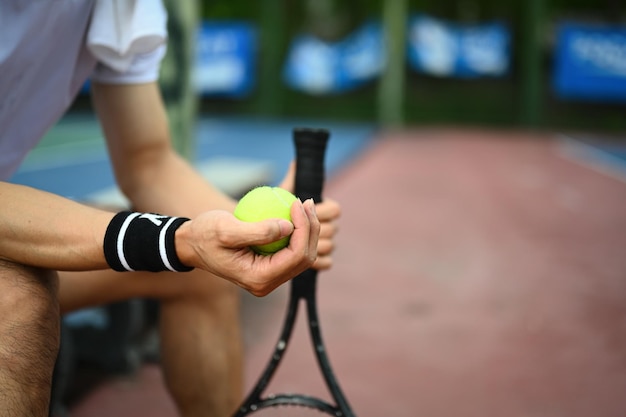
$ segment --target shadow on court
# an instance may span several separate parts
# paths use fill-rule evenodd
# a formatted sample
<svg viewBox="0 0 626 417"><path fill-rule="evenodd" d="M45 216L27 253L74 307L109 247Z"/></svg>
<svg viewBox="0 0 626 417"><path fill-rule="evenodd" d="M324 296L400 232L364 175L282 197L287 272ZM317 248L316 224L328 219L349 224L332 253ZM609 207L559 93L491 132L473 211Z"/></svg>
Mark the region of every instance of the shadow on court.
<svg viewBox="0 0 626 417"><path fill-rule="evenodd" d="M365 153L341 169L328 182L325 194L343 202L335 268L320 275L318 293L322 330L336 374L358 417L498 417L608 417L626 415L626 215L626 182L618 175L606 175L563 151L562 143L555 135L473 130L425 129L381 134ZM120 416L175 416L174 407L165 393L157 366L144 366L134 377L114 379L98 387L73 407L72 417ZM247 357L246 385L250 388L267 361L281 325L286 293L285 287L262 300L244 296L244 322ZM274 390L299 391L326 396L304 330L300 325L273 386Z"/></svg>

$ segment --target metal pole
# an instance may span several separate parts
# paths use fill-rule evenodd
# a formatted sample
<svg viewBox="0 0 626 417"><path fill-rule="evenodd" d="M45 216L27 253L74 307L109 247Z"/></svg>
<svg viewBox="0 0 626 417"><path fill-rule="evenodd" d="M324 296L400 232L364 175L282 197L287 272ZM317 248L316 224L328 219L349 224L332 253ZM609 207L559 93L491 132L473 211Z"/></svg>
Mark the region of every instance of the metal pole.
<svg viewBox="0 0 626 417"><path fill-rule="evenodd" d="M192 73L194 58L196 32L198 25L198 4L196 0L190 1L184 1L166 0L164 3L168 11L168 46L166 55L162 63L159 81L167 111L173 146L186 160L194 160L196 144L195 127L199 98L193 87L192 80Z"/></svg>
<svg viewBox="0 0 626 417"><path fill-rule="evenodd" d="M405 117L404 113L405 67L407 14L408 4L407 0L384 0L383 5L383 23L385 31L387 51L387 65L380 82L378 96L378 116L380 124L384 126L394 126L403 125Z"/></svg>
<svg viewBox="0 0 626 417"><path fill-rule="evenodd" d="M542 60L541 51L543 28L543 22L544 0L527 0L523 2L522 39L521 82L521 86L522 90L521 95L522 100L521 105L521 122L528 127L535 127L539 125L541 121L542 105Z"/></svg>
<svg viewBox="0 0 626 417"><path fill-rule="evenodd" d="M272 116L280 116L283 110L284 97L281 77L283 54L286 44L287 33L285 12L286 6L282 0L265 0L261 6L259 58L258 102L257 113Z"/></svg>

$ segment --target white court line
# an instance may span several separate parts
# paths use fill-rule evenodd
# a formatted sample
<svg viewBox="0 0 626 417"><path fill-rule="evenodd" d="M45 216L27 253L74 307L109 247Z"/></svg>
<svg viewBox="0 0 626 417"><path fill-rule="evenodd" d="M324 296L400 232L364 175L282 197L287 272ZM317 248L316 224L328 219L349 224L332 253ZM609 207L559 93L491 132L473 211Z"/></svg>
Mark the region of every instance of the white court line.
<svg viewBox="0 0 626 417"><path fill-rule="evenodd" d="M557 153L562 157L601 174L626 183L626 163L624 160L614 156L607 152L563 134L559 135Z"/></svg>

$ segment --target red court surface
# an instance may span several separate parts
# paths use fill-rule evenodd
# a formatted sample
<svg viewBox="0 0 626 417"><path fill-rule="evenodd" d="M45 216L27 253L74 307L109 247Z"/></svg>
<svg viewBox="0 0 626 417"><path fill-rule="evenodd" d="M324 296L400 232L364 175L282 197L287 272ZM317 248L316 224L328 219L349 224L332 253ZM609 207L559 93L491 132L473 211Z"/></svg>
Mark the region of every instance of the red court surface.
<svg viewBox="0 0 626 417"><path fill-rule="evenodd" d="M343 212L334 269L320 275L319 301L322 330L336 374L358 417L616 417L626 415L626 182L593 170L562 155L556 135L474 130L423 129L381 135L365 153L328 182L325 194L342 202ZM72 417L176 416L174 409L163 388L158 367L146 366L136 376L114 380L99 387L72 408ZM245 296L244 319L248 363L247 380L250 387L266 362L280 327L286 296L285 287L263 300ZM304 329L300 326L273 388L324 394Z"/></svg>

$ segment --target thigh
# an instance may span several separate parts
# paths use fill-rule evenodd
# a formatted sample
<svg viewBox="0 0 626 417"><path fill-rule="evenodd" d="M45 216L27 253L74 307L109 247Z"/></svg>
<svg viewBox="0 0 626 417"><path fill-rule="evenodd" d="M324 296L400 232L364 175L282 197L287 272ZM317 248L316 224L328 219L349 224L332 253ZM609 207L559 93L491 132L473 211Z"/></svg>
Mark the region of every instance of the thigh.
<svg viewBox="0 0 626 417"><path fill-rule="evenodd" d="M52 372L58 349L60 316L57 295L57 274L53 271L44 270L16 264L0 259L0 392L13 392L16 401L25 407L36 406L40 408L48 403L38 404L39 398L44 399L49 395ZM0 407L3 405L0 394Z"/></svg>

